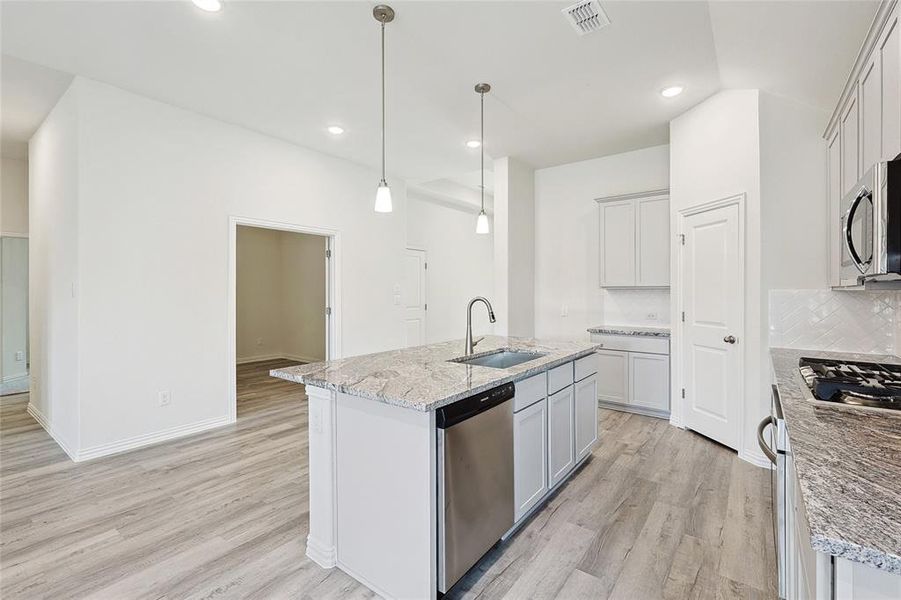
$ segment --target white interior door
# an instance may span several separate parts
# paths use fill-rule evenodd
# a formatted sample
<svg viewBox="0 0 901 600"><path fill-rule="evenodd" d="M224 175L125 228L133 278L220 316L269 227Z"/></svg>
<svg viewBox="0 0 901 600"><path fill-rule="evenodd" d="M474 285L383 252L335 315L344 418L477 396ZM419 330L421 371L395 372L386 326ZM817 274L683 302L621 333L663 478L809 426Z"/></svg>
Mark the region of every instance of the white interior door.
<svg viewBox="0 0 901 600"><path fill-rule="evenodd" d="M683 381L685 393L683 408L686 427L734 449L738 448L740 406L743 395L741 374L744 312L743 285L743 243L740 224L741 214L739 204L731 204L683 217L684 244L681 255L681 268L683 281L682 302L684 313L683 340Z"/></svg>
<svg viewBox="0 0 901 600"><path fill-rule="evenodd" d="M404 281L402 297L405 309L405 334L406 346L415 346L424 344L426 337L426 313L427 309L426 296L426 272L427 266L425 250L408 248L405 253L404 262Z"/></svg>

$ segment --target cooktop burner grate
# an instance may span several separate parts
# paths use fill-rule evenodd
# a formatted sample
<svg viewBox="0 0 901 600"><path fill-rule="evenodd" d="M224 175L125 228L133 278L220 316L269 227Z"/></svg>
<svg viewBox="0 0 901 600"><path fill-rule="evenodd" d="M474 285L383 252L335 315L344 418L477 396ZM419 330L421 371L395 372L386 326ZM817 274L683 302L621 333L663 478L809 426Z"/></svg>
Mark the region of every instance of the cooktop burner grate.
<svg viewBox="0 0 901 600"><path fill-rule="evenodd" d="M865 406L899 410L901 406L901 365L847 361L813 358L800 358L799 365L801 374L814 396L819 400L852 405Z"/></svg>

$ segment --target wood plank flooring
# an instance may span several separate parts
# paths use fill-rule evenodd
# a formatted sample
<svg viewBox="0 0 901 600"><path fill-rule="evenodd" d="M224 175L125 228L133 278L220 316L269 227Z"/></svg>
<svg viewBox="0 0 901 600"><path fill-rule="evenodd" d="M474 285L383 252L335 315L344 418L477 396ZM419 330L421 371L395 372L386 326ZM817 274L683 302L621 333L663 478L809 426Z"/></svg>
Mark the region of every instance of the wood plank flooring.
<svg viewBox="0 0 901 600"><path fill-rule="evenodd" d="M269 378L268 370L287 361L272 361L238 367L238 424L207 433L116 456L74 465L25 411L27 396L0 404L0 597L13 598L173 599L178 598L372 598L373 594L337 569L323 570L304 557L308 513L307 414L303 386ZM601 440L592 458L515 537L494 548L447 596L451 598L631 598L775 598L775 564L771 529L768 472L744 463L733 453L690 432L679 430L658 419L602 410L600 417Z"/></svg>

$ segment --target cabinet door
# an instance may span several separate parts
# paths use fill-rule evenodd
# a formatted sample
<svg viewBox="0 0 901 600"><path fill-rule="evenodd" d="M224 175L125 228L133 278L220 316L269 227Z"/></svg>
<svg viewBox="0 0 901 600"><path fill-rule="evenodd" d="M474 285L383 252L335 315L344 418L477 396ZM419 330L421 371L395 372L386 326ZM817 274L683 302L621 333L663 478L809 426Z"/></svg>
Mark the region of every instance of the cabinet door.
<svg viewBox="0 0 901 600"><path fill-rule="evenodd" d="M856 93L849 97L841 113L840 131L841 135L842 185L842 195L848 192L857 182L859 178L859 137L858 102Z"/></svg>
<svg viewBox="0 0 901 600"><path fill-rule="evenodd" d="M829 226L826 231L830 241L830 281L833 286L840 285L840 271L841 249L840 240L837 233L839 229L842 192L840 143L840 135L837 129L828 143L828 186L827 195L829 204L828 208Z"/></svg>
<svg viewBox="0 0 901 600"><path fill-rule="evenodd" d="M669 375L669 356L652 354L629 353L630 404L651 409L668 412L670 408L669 394L670 390Z"/></svg>
<svg viewBox="0 0 901 600"><path fill-rule="evenodd" d="M901 576L860 563L854 562L841 558L835 558L834 583L835 588L833 598L840 600L896 600L901 597Z"/></svg>
<svg viewBox="0 0 901 600"><path fill-rule="evenodd" d="M637 200L636 207L637 216L636 229L637 242L636 285L645 286L665 287L670 285L670 216L668 195Z"/></svg>
<svg viewBox="0 0 901 600"><path fill-rule="evenodd" d="M548 397L548 428L549 466L549 484L551 488L562 480L569 472L575 464L574 446L574 398L573 387L571 385Z"/></svg>
<svg viewBox="0 0 901 600"><path fill-rule="evenodd" d="M619 403L623 404L628 403L629 393L629 361L627 352L608 350L600 350L595 352L598 358L597 381L597 399L602 401Z"/></svg>
<svg viewBox="0 0 901 600"><path fill-rule="evenodd" d="M601 287L634 286L636 281L635 272L635 225L634 202L630 200L599 203L600 211L599 229L600 233L599 246L600 251L599 262L599 278Z"/></svg>
<svg viewBox="0 0 901 600"><path fill-rule="evenodd" d="M877 46L877 50L881 53L882 103L883 110L881 127L882 147L881 160L892 160L901 153L901 30L901 23L899 23L899 13L901 9L896 4L894 14L889 20Z"/></svg>
<svg viewBox="0 0 901 600"><path fill-rule="evenodd" d="M861 173L865 172L880 160L882 152L882 115L881 62L878 49L872 54L874 55L862 71L859 84L860 120L860 131Z"/></svg>
<svg viewBox="0 0 901 600"><path fill-rule="evenodd" d="M514 414L514 483L515 521L521 519L548 491L548 475L547 426L548 408L547 399L543 399Z"/></svg>
<svg viewBox="0 0 901 600"><path fill-rule="evenodd" d="M598 421L597 380L595 375L592 375L574 384L575 420L575 453L577 462L590 453L593 449L598 437Z"/></svg>

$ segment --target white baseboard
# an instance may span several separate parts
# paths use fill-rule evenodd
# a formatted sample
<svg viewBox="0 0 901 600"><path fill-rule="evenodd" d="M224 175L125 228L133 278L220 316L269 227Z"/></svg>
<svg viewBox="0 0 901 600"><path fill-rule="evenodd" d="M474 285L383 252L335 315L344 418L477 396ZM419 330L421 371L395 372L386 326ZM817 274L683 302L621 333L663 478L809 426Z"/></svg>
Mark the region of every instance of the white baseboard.
<svg viewBox="0 0 901 600"><path fill-rule="evenodd" d="M202 432L234 423L228 416L221 416L201 421L174 427L164 430L141 435L109 443L86 448L78 451L75 461L80 462L133 450Z"/></svg>
<svg viewBox="0 0 901 600"><path fill-rule="evenodd" d="M298 355L281 353L273 354L236 358L236 365L258 362L282 359L305 363L319 362L324 359Z"/></svg>
<svg viewBox="0 0 901 600"><path fill-rule="evenodd" d="M624 404L602 400L598 400L598 406L602 408L652 417L658 418L666 420L670 420L671 416L669 412L646 408L633 405Z"/></svg>
<svg viewBox="0 0 901 600"><path fill-rule="evenodd" d="M12 381L17 379L28 378L28 370L22 372L8 375L4 375L0 381L5 382Z"/></svg>
<svg viewBox="0 0 901 600"><path fill-rule="evenodd" d="M29 402L27 406L27 413L35 419L38 423L67 455L72 461L77 461L77 454L53 431L47 418L40 410L36 408L32 402Z"/></svg>
<svg viewBox="0 0 901 600"><path fill-rule="evenodd" d="M337 552L334 546L329 547L315 540L312 536L308 535L307 539L306 556L319 566L327 569L337 566Z"/></svg>
<svg viewBox="0 0 901 600"><path fill-rule="evenodd" d="M742 451L738 453L739 458L753 465L763 468L769 469L773 466L768 458L760 452L755 452Z"/></svg>

